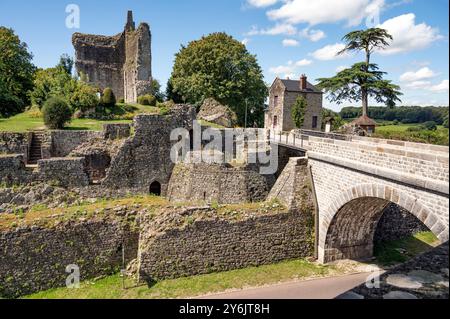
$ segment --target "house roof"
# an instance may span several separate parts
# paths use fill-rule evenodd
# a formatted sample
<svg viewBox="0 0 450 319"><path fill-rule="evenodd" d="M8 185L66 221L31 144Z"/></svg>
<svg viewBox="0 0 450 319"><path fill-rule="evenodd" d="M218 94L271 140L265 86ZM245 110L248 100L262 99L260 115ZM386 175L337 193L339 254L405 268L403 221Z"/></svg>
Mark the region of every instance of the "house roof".
<svg viewBox="0 0 450 319"><path fill-rule="evenodd" d="M300 89L300 82L299 80L281 79L280 79L283 84L286 88L287 91L292 92L307 92L318 93L322 93L322 91L317 88L313 85L307 81L307 87L306 91Z"/></svg>
<svg viewBox="0 0 450 319"><path fill-rule="evenodd" d="M356 126L375 126L378 124L373 120L371 119L367 116L361 116L352 122L351 125Z"/></svg>

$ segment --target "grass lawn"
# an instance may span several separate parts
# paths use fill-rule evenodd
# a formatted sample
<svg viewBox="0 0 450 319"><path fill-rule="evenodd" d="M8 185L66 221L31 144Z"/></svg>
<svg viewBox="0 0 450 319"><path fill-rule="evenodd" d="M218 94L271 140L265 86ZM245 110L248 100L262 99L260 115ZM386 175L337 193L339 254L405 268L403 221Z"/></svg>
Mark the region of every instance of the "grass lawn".
<svg viewBox="0 0 450 319"><path fill-rule="evenodd" d="M131 123L134 115L145 113L152 114L156 114L160 111L157 107L144 106L137 104L119 104L112 110L105 113L118 119L106 121L91 119L74 119L68 124L66 129L71 130L86 130L101 131L104 123ZM46 129L42 118L36 110L28 111L6 119L0 118L0 131L17 132L23 132L31 130L37 130Z"/></svg>
<svg viewBox="0 0 450 319"><path fill-rule="evenodd" d="M388 266L391 265L405 262L410 259L439 245L439 239L431 232L422 232L404 239L379 244L375 246L374 253L377 260L380 264Z"/></svg>
<svg viewBox="0 0 450 319"><path fill-rule="evenodd" d="M254 287L299 279L307 279L340 274L334 266L322 266L305 260L299 259L266 266L254 267L213 274L202 275L171 280L165 280L157 283L151 287L144 285L136 287L132 281L127 279L125 283L126 289L122 289L122 278L117 274L94 282L90 281L83 282L80 289L59 288L38 293L25 297L36 299L150 299L183 298L221 292L231 289L239 289L247 287Z"/></svg>

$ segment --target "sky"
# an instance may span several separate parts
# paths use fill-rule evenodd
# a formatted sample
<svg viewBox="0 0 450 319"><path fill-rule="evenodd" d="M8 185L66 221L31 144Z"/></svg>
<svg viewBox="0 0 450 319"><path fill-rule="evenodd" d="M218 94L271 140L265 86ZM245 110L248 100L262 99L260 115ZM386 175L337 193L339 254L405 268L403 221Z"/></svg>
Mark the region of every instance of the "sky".
<svg viewBox="0 0 450 319"><path fill-rule="evenodd" d="M126 1L50 0L0 0L0 25L12 28L29 47L34 56L33 63L42 68L51 67L57 64L61 54L75 55L70 36L75 32L108 35L120 33L125 25L127 10L133 10L135 23L147 22L152 30L153 75L164 86L170 76L175 55L182 46L212 32L226 32L245 44L250 53L255 54L264 73L265 80L269 86L276 77L296 79L303 73L307 75L310 82L315 83L317 78L334 76L338 71L364 59L362 54L335 55L343 46L342 37L349 32L375 26L384 28L395 38L388 49L374 53L371 61L387 72L386 78L401 86L403 94L401 105L449 105L449 0L213 0L130 0ZM73 11L65 12L73 4L79 8L79 28L75 25L66 23ZM324 106L337 110L344 106L359 104L348 102L338 105L325 101Z"/></svg>

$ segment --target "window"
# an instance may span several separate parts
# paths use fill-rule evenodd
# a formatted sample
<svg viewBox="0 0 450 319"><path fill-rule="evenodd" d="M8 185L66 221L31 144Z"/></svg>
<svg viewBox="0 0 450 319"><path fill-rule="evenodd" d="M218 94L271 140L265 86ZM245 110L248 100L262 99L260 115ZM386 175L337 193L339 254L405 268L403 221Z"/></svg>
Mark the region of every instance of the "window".
<svg viewBox="0 0 450 319"><path fill-rule="evenodd" d="M279 97L278 96L274 96L274 106L275 108L278 104Z"/></svg>
<svg viewBox="0 0 450 319"><path fill-rule="evenodd" d="M318 118L317 116L313 116L312 121L312 128L315 129L318 127Z"/></svg>
<svg viewBox="0 0 450 319"><path fill-rule="evenodd" d="M276 116L274 116L273 121L273 125L274 127L278 126L278 117Z"/></svg>

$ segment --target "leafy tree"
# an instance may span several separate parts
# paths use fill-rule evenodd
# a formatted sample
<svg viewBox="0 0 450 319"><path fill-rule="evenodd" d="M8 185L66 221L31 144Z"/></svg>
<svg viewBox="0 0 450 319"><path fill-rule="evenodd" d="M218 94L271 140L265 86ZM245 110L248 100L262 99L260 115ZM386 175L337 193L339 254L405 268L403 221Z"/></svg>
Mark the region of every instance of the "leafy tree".
<svg viewBox="0 0 450 319"><path fill-rule="evenodd" d="M166 100L171 101L172 101L175 103L183 103L183 99L181 95L176 92L173 87L173 85L171 79L169 79L166 86L166 90L165 97L166 95Z"/></svg>
<svg viewBox="0 0 450 319"><path fill-rule="evenodd" d="M66 123L70 121L72 113L69 106L64 99L57 97L52 97L44 103L42 110L45 125L51 129L63 129Z"/></svg>
<svg viewBox="0 0 450 319"><path fill-rule="evenodd" d="M161 86L158 80L154 79L152 81L152 86L151 95L155 97L158 102L163 102L164 100L164 95L161 91Z"/></svg>
<svg viewBox="0 0 450 319"><path fill-rule="evenodd" d="M444 128L447 128L448 130L449 126L449 114L447 114L444 119L443 124Z"/></svg>
<svg viewBox="0 0 450 319"><path fill-rule="evenodd" d="M36 69L32 62L32 55L28 50L27 44L20 41L19 37L15 34L13 30L4 27L0 27L0 116L4 117L10 116L22 112L29 103L29 98L28 93L33 87L33 77Z"/></svg>
<svg viewBox="0 0 450 319"><path fill-rule="evenodd" d="M373 98L379 103L384 103L392 108L401 96L400 87L387 80L383 80L383 76L387 73L380 71L377 65L370 62L371 55L375 50L386 48L389 44L389 40L394 39L386 30L378 28L372 28L370 29L351 32L342 39L347 43L345 48L339 54L345 53L349 51L365 51L365 61L355 64L350 68L342 71L332 78L324 78L318 79L319 82L318 87L325 90L329 95L329 101L341 104L344 100L357 101L362 101L362 115L368 116L368 101L369 97Z"/></svg>
<svg viewBox="0 0 450 319"><path fill-rule="evenodd" d="M237 114L239 125L244 125L247 112L248 123L257 123L262 126L264 115L264 104L268 91L263 79L262 70L258 64L255 56L249 53L244 45L225 33L213 33L189 44L187 47L182 47L179 53L177 53L170 81L173 86L171 92L175 92L188 102L200 106L206 98L213 98L222 104L227 105Z"/></svg>
<svg viewBox="0 0 450 319"><path fill-rule="evenodd" d="M301 96L299 96L294 104L292 108L292 116L295 126L300 129L304 126L303 125L305 117L305 113L307 108L307 102L305 98Z"/></svg>
<svg viewBox="0 0 450 319"><path fill-rule="evenodd" d="M91 109L95 109L98 106L99 102L96 89L80 81L76 83L76 88L74 92L70 95L68 99L72 112L74 112L78 110L84 112Z"/></svg>
<svg viewBox="0 0 450 319"><path fill-rule="evenodd" d="M56 66L59 66L63 68L69 75L73 75L72 74L74 63L74 61L72 57L71 58L68 54L65 54L61 55L59 64Z"/></svg>
<svg viewBox="0 0 450 319"><path fill-rule="evenodd" d="M77 86L76 80L71 77L62 66L57 66L57 67L45 69L41 69L37 71L34 81L34 89L31 94L32 103L42 108L43 104L51 97L57 96L62 97L68 98L75 90Z"/></svg>

